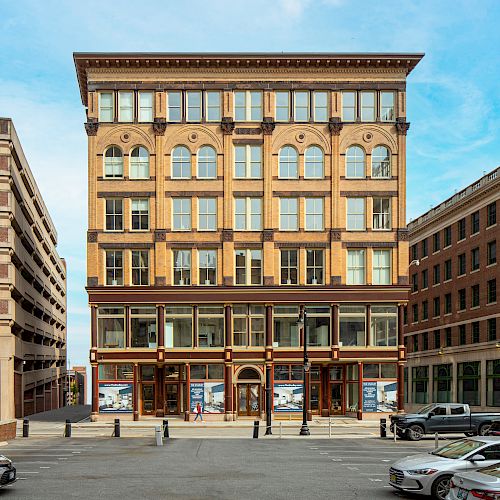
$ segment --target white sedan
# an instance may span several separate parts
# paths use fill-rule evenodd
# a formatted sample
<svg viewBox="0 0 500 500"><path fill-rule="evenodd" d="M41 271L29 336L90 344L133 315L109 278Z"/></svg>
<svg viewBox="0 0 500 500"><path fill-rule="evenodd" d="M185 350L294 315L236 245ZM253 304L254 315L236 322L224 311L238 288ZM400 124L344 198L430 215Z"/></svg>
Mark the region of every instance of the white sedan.
<svg viewBox="0 0 500 500"><path fill-rule="evenodd" d="M445 500L448 493L450 480L454 473L462 471L473 471L483 467L496 464L500 459L500 437L482 436L462 439L452 442L431 452L419 454L402 459L393 464L389 472L389 484L398 490L425 495L430 495L440 500Z"/></svg>
<svg viewBox="0 0 500 500"><path fill-rule="evenodd" d="M450 481L450 490L445 500L474 500L478 499L489 500L500 500L500 462L494 465L480 469L474 472L463 472L455 474Z"/></svg>

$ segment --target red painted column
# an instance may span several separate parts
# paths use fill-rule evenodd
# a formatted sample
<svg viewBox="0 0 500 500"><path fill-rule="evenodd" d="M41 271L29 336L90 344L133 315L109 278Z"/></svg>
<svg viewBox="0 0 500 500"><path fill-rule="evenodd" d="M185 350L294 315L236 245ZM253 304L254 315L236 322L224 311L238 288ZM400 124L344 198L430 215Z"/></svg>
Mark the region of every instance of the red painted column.
<svg viewBox="0 0 500 500"><path fill-rule="evenodd" d="M185 416L185 420L189 422L190 410L190 364L186 363L185 367L186 373L186 399Z"/></svg>
<svg viewBox="0 0 500 500"><path fill-rule="evenodd" d="M228 421L232 420L233 403L232 392L233 383L232 378L232 364L225 364L225 378L224 382L225 394L225 408L226 420Z"/></svg>
<svg viewBox="0 0 500 500"><path fill-rule="evenodd" d="M401 361L399 364L398 362L397 383L397 402L398 412L404 411L404 365Z"/></svg>
<svg viewBox="0 0 500 500"><path fill-rule="evenodd" d="M198 306L196 305L194 306L193 307L193 346L195 349L198 345Z"/></svg>
<svg viewBox="0 0 500 500"><path fill-rule="evenodd" d="M92 398L91 421L96 421L99 409L98 384L98 365L94 363L91 367L92 377Z"/></svg>
<svg viewBox="0 0 500 500"><path fill-rule="evenodd" d="M363 396L363 366L361 362L358 362L358 411L357 416L358 420L362 420Z"/></svg>
<svg viewBox="0 0 500 500"><path fill-rule="evenodd" d="M97 306L93 305L91 307L91 347L93 348L97 348L97 337L98 333L97 320Z"/></svg>
<svg viewBox="0 0 500 500"><path fill-rule="evenodd" d="M231 347L232 345L232 306L226 304L225 309L225 346L227 347Z"/></svg>
<svg viewBox="0 0 500 500"><path fill-rule="evenodd" d="M272 348L273 344L273 314L272 305L266 305L266 322L265 326L266 340L266 347L268 348Z"/></svg>
<svg viewBox="0 0 500 500"><path fill-rule="evenodd" d="M163 305L159 305L157 309L158 334L158 347L163 349L164 345L164 340L165 318L165 308Z"/></svg>
<svg viewBox="0 0 500 500"><path fill-rule="evenodd" d="M134 382L133 391L133 420L138 422L139 418L139 382L138 384L139 376L139 368L137 364L134 364L133 375L133 384Z"/></svg>
<svg viewBox="0 0 500 500"><path fill-rule="evenodd" d="M339 320L338 322L339 314L339 305L335 303L332 307L332 312L331 316L332 324L332 346L336 348L340 347L339 346Z"/></svg>

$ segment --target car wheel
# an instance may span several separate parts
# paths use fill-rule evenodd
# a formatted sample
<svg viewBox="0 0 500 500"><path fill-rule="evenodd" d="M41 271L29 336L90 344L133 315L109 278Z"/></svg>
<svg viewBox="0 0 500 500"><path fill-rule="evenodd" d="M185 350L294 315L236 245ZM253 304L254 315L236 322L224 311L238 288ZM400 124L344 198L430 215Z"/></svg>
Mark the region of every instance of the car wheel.
<svg viewBox="0 0 500 500"><path fill-rule="evenodd" d="M487 435L491 427L491 423L485 423L481 425L478 430L478 435L483 436Z"/></svg>
<svg viewBox="0 0 500 500"><path fill-rule="evenodd" d="M466 435L464 436L471 437L476 436L476 433L474 432L468 432L464 433Z"/></svg>
<svg viewBox="0 0 500 500"><path fill-rule="evenodd" d="M408 429L407 433L407 437L412 441L417 441L421 439L423 437L424 433L424 429L419 425L411 425Z"/></svg>
<svg viewBox="0 0 500 500"><path fill-rule="evenodd" d="M441 500L445 500L450 488L450 483L451 475L444 475L435 480L432 486L432 497Z"/></svg>

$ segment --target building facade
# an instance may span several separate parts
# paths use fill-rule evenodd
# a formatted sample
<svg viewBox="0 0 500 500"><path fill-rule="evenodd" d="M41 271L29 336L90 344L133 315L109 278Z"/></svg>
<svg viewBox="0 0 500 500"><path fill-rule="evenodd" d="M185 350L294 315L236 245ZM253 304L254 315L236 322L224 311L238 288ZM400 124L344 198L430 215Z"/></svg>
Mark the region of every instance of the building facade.
<svg viewBox="0 0 500 500"><path fill-rule="evenodd" d="M89 159L88 293L91 312L92 417L116 412L131 413L136 420L141 416L188 415L200 401L206 413L228 420L262 414L265 410L265 390L269 388L274 415L300 415L304 403L310 415L350 415L364 418L403 407L403 308L408 296L408 245L405 219L406 79L423 55L417 54L74 54L83 105L86 109ZM306 311L310 367L303 375L303 333L296 324L300 311Z"/></svg>
<svg viewBox="0 0 500 500"><path fill-rule="evenodd" d="M85 366L73 366L68 372L69 387L67 405L85 405L87 401L87 370Z"/></svg>
<svg viewBox="0 0 500 500"><path fill-rule="evenodd" d="M410 411L430 402L452 402L467 403L477 410L497 411L500 404L500 344L497 332L500 313L500 306L497 300L497 285L499 274L496 249L500 233L497 218L498 201L500 197L500 169L496 168L408 225L410 238L410 278L412 289L406 315L405 339L408 355L405 381L406 407Z"/></svg>
<svg viewBox="0 0 500 500"><path fill-rule="evenodd" d="M0 419L20 418L35 413L58 408L64 405L65 398L66 356L66 263L57 253L57 233L24 154L12 120L0 117L0 354Z"/></svg>

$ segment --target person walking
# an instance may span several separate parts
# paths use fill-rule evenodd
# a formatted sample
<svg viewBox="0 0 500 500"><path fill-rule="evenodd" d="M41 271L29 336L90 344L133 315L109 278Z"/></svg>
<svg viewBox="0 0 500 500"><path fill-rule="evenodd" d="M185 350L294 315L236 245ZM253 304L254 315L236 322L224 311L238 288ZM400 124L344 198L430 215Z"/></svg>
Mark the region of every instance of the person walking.
<svg viewBox="0 0 500 500"><path fill-rule="evenodd" d="M202 417L203 410L200 402L197 402L196 406L194 411L196 415L194 420L195 422L198 418L199 417L202 422L203 420L203 415Z"/></svg>

